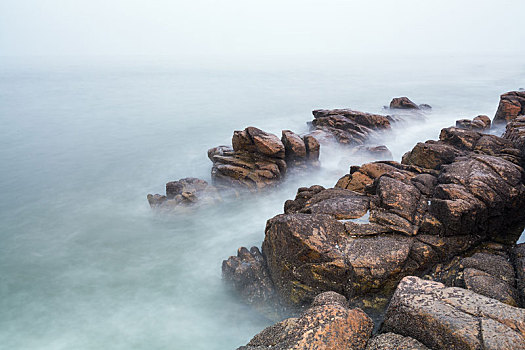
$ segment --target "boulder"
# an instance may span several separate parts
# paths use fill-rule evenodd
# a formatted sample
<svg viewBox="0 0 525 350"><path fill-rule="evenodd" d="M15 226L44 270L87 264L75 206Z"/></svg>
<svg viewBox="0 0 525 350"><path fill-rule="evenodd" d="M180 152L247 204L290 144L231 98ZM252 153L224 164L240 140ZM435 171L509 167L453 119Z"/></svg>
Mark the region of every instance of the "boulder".
<svg viewBox="0 0 525 350"><path fill-rule="evenodd" d="M307 142L293 132L285 129L282 133L282 141L275 136L254 127L248 127L243 131L235 131L232 140L232 148L221 146L208 150L208 157L213 161L212 178L216 185L239 187L255 191L274 186L282 181L289 167L306 164L315 165L319 155L319 145L313 137L306 138Z"/></svg>
<svg viewBox="0 0 525 350"><path fill-rule="evenodd" d="M286 159L293 159L291 160L300 159L305 159L307 153L305 143L302 138L298 135L289 130L282 130L282 136L281 140L285 148L285 153Z"/></svg>
<svg viewBox="0 0 525 350"><path fill-rule="evenodd" d="M499 105L493 121L495 125L507 124L509 122L513 120L517 117L525 114L525 91L511 91L501 95Z"/></svg>
<svg viewBox="0 0 525 350"><path fill-rule="evenodd" d="M177 181L168 182L166 185L166 195L154 194L156 195L148 194L147 198L151 208L173 209L180 206L187 206L197 204L213 204L221 201L221 196L215 186L210 185L204 180L196 178L184 178Z"/></svg>
<svg viewBox="0 0 525 350"><path fill-rule="evenodd" d="M396 333L414 338L429 348L438 349L525 349L525 310L510 306L465 289L454 287L447 287L441 283L424 280L414 276L404 278L399 284L389 304L383 325L382 331Z"/></svg>
<svg viewBox="0 0 525 350"><path fill-rule="evenodd" d="M418 105L413 102L407 97L399 97L397 98L393 98L391 102L389 107L392 109L410 109L419 110L420 108Z"/></svg>
<svg viewBox="0 0 525 350"><path fill-rule="evenodd" d="M363 145L368 139L368 138L376 132L390 129L390 118L386 116L361 112L348 109L336 109L332 110L313 110L314 119L312 123L312 127L319 131L332 135L339 143L354 145Z"/></svg>
<svg viewBox="0 0 525 350"><path fill-rule="evenodd" d="M311 350L337 350L344 349L355 350L364 349L373 329L373 322L361 309L349 309L345 297L332 292L326 292L317 296L311 306L300 317L287 319L267 328L255 336L246 346L242 346L237 350L290 350L294 349Z"/></svg>
<svg viewBox="0 0 525 350"><path fill-rule="evenodd" d="M265 259L257 247L252 247L249 251L245 246L238 249L237 256L232 256L227 260L223 261L222 266L222 278L231 284L244 300L255 307L264 314L273 319L281 313L278 307L279 303L276 297L273 284L269 275Z"/></svg>

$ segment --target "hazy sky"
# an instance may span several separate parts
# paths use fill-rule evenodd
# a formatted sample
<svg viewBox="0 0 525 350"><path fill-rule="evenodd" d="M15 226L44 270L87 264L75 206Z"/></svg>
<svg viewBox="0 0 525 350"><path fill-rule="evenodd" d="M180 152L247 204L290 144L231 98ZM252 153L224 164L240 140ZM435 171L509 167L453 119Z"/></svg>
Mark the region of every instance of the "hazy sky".
<svg viewBox="0 0 525 350"><path fill-rule="evenodd" d="M294 54L333 54L337 55L367 52L424 53L525 53L525 34L523 18L525 11L525 0L466 1L458 0L267 0L78 0L0 0L0 55L16 56L35 55L165 55L198 56L231 55L240 56Z"/></svg>

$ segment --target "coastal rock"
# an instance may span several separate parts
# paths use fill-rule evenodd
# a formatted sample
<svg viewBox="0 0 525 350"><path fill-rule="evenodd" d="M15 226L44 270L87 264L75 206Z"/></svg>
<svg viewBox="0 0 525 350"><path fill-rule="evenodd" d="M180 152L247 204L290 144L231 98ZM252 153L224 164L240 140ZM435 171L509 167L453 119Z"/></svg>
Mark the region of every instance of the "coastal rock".
<svg viewBox="0 0 525 350"><path fill-rule="evenodd" d="M391 152L388 148L388 147L384 145L372 146L366 146L363 145L355 147L354 152L355 153L361 153L366 155L368 159L373 158L371 159L382 160L393 160L393 156Z"/></svg>
<svg viewBox="0 0 525 350"><path fill-rule="evenodd" d="M246 346L242 346L237 350L264 350L268 349L279 350L290 350L294 349L309 350L331 350L350 349L355 350L364 349L373 329L373 322L361 309L349 309L344 297L332 292L327 292L317 296L311 306L300 317L287 319L267 328L255 336Z"/></svg>
<svg viewBox="0 0 525 350"><path fill-rule="evenodd" d="M332 110L313 110L314 119L311 125L316 129L331 135L340 143L345 144L357 145L364 144L367 139L376 132L390 129L390 119L385 116L361 112L348 109L336 109Z"/></svg>
<svg viewBox="0 0 525 350"><path fill-rule="evenodd" d="M286 159L296 160L297 159L305 159L307 151L306 148L305 143L302 138L298 135L289 130L282 130L282 136L281 140L284 145L285 149L285 153Z"/></svg>
<svg viewBox="0 0 525 350"><path fill-rule="evenodd" d="M525 243L521 243L514 247L512 251L512 256L513 264L515 268L517 285L516 285L518 292L520 300L520 305L525 307Z"/></svg>
<svg viewBox="0 0 525 350"><path fill-rule="evenodd" d="M392 109L410 109L419 110L420 108L418 105L413 102L407 97L400 97L398 98L393 98L391 102L389 107Z"/></svg>
<svg viewBox="0 0 525 350"><path fill-rule="evenodd" d="M305 145L306 153L306 157L308 161L316 161L319 159L320 151L320 145L317 139L311 135L307 135L302 138L304 139L303 140Z"/></svg>
<svg viewBox="0 0 525 350"><path fill-rule="evenodd" d="M367 345L366 350L428 350L428 348L418 341L412 338L393 333L389 332L391 333L386 333L377 335L370 339Z"/></svg>
<svg viewBox="0 0 525 350"><path fill-rule="evenodd" d="M244 300L258 309L263 313L272 317L277 313L275 309L278 305L273 284L268 273L265 259L257 247L252 247L249 251L245 246L238 249L237 256L232 256L227 260L223 261L222 266L222 276L224 280L232 284L235 289Z"/></svg>
<svg viewBox="0 0 525 350"><path fill-rule="evenodd" d="M149 203L152 208L172 209L179 206L184 206L193 205L197 203L202 204L211 204L221 201L221 197L216 187L210 185L204 180L196 178L185 178L177 181L168 182L166 185L166 195L155 194L155 195L148 194L147 198Z"/></svg>
<svg viewBox="0 0 525 350"><path fill-rule="evenodd" d="M493 121L495 125L507 124L509 122L513 120L517 117L525 114L525 91L511 91L501 95L499 105Z"/></svg>
<svg viewBox="0 0 525 350"><path fill-rule="evenodd" d="M390 302L383 325L382 331L396 333L414 338L430 348L437 349L525 349L525 310L513 307L462 288L452 287L446 287L441 283L423 280L417 277L411 276L404 278L399 284Z"/></svg>
<svg viewBox="0 0 525 350"><path fill-rule="evenodd" d="M483 131L490 129L491 123L490 119L488 116L484 115L480 115L472 119L473 120L467 119L461 119L456 121L456 128L468 130Z"/></svg>
<svg viewBox="0 0 525 350"><path fill-rule="evenodd" d="M487 243L477 249L475 253L462 257L455 257L447 264L437 264L428 277L433 280L440 282L450 287L459 287L468 289L485 296L495 299L512 306L519 306L520 302L516 288L514 267L510 262L510 257L505 246L497 243Z"/></svg>
<svg viewBox="0 0 525 350"><path fill-rule="evenodd" d="M254 127L248 127L243 131L235 131L232 140L233 149L223 145L208 150L208 157L213 161L212 178L215 184L244 188L254 191L277 185L284 177L289 167L315 163L319 155L319 145L313 137L305 138L306 142L296 134L288 130L283 131L282 142L277 136L265 132Z"/></svg>

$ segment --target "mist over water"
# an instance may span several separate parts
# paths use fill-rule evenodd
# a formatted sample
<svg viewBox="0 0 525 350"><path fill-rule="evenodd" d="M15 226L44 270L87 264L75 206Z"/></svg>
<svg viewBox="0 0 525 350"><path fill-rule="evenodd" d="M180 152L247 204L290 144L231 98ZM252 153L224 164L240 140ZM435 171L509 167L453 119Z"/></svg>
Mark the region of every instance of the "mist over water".
<svg viewBox="0 0 525 350"><path fill-rule="evenodd" d="M525 86L525 61L523 56L491 57L406 57L385 55L369 57L357 56L336 62L309 60L237 67L231 65L202 67L172 63L167 57L151 62L144 60L88 60L74 64L54 64L38 62L5 62L0 67L0 159L3 167L0 176L0 344L7 349L230 349L244 344L271 322L241 303L221 281L221 262L242 246L261 245L266 220L282 212L285 199L293 198L298 187L319 184L331 187L352 166L369 160L338 146L321 146L321 170L288 178L283 185L267 193L227 201L217 206L185 210L175 214L159 214L148 208L146 193L164 193L164 183L190 176L210 180L211 163L205 154L208 148L231 142L232 132L252 125L279 135L283 128L305 133L312 109L346 108L383 114L392 97L409 96L414 102L431 104L434 109L423 118L398 123L376 143L387 145L397 160L417 142L437 138L441 128L453 125L455 120L485 114L493 118L501 93Z"/></svg>

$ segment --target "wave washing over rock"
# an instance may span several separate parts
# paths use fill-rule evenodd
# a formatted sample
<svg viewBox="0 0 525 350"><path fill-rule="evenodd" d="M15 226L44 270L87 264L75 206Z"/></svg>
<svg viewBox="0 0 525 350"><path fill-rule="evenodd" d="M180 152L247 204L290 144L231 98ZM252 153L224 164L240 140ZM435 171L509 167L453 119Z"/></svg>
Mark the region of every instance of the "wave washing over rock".
<svg viewBox="0 0 525 350"><path fill-rule="evenodd" d="M242 298L265 314L278 318L285 313L295 315L266 329L254 337L244 349L525 349L525 281L525 245L514 245L525 224L525 115L525 95L521 92L510 92L502 95L493 124L507 123L505 133L500 137L484 133L490 129L490 118L481 115L471 120L458 120L455 127L442 129L439 140L419 143L398 162L380 161L352 167L331 189L318 186L299 188L295 199L286 201L283 213L267 221L262 250L241 248L236 255L223 262L223 278L232 284ZM346 110L314 111L313 134L329 133L342 143L359 144L363 136L387 127L396 119ZM417 111L421 108L406 98L392 100L391 107L399 107Z"/></svg>

